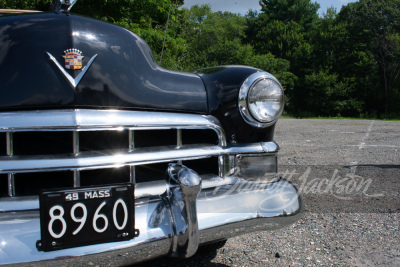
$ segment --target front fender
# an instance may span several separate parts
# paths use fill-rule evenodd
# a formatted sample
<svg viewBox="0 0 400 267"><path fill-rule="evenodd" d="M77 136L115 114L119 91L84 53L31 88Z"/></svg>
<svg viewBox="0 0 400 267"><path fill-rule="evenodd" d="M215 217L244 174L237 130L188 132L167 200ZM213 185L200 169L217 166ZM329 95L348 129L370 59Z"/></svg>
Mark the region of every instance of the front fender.
<svg viewBox="0 0 400 267"><path fill-rule="evenodd" d="M218 67L205 68L197 71L196 74L200 76L204 83L207 91L209 114L218 118L226 132L227 141L231 143L267 142L273 141L273 136L275 124L265 128L258 128L251 126L245 122L238 108L238 98L240 87L247 78L254 73L258 72L262 72L262 70L251 67L243 66L222 66Z"/></svg>

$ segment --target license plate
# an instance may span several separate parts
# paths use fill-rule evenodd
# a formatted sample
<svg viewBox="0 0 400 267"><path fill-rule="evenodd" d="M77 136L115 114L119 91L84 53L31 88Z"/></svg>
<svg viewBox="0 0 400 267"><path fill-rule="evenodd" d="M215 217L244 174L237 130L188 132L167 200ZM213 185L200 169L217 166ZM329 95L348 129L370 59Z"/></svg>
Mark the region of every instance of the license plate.
<svg viewBox="0 0 400 267"><path fill-rule="evenodd" d="M115 185L96 187L84 187L61 190L44 190L39 194L40 210L41 239L37 243L38 250L49 251L93 244L129 240L135 237L136 233L134 225L134 189L132 184L123 184L121 185Z"/></svg>

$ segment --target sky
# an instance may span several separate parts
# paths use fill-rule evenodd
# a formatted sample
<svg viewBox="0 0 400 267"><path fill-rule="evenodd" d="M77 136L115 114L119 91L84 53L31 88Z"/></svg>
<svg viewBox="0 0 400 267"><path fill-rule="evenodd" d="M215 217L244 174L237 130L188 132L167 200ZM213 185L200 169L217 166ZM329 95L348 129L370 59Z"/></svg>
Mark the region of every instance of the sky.
<svg viewBox="0 0 400 267"><path fill-rule="evenodd" d="M245 15L249 9L254 9L259 11L260 9L259 0L185 0L183 7L189 8L196 4L200 5L205 4L210 4L212 9L214 12L219 11L228 11L234 13L239 13ZM350 2L356 2L356 0L310 0L313 2L317 2L320 4L320 8L318 12L321 15L326 12L327 8L332 6L336 8L338 13L342 6Z"/></svg>

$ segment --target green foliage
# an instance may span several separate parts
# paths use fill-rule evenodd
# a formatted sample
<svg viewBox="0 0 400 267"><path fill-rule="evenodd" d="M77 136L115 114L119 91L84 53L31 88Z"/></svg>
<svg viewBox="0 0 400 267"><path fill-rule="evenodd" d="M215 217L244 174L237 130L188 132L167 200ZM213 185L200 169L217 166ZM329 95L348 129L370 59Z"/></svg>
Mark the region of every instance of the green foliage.
<svg viewBox="0 0 400 267"><path fill-rule="evenodd" d="M154 27L158 25L162 25L166 23L168 16L169 7L173 7L173 15L174 17L176 8L183 4L183 1L159 0L85 0L83 1L78 1L72 10L76 13L81 14L111 22L127 21L130 23L135 23L143 27Z"/></svg>
<svg viewBox="0 0 400 267"><path fill-rule="evenodd" d="M268 51L272 53L277 56L284 58L291 58L296 50L301 46L304 41L304 37L301 26L295 22L291 22L287 24L277 20L275 20L268 23L268 27L262 27L258 32L256 36L256 41L254 44L258 52L260 53Z"/></svg>
<svg viewBox="0 0 400 267"><path fill-rule="evenodd" d="M305 85L308 89L308 96L305 102L308 108L307 111L320 116L345 116L350 117L359 114L363 103L354 98L350 97L352 92L350 80L344 80L340 81L338 74L335 73L331 74L326 71L319 70L321 71L305 76Z"/></svg>
<svg viewBox="0 0 400 267"><path fill-rule="evenodd" d="M0 1L0 8L3 9L14 9L33 10L37 10L48 11L50 10L51 0L4 0Z"/></svg>
<svg viewBox="0 0 400 267"><path fill-rule="evenodd" d="M312 3L310 0L261 0L260 3L262 10L271 21L277 20L283 22L284 24L288 24L292 22L296 22L304 28L309 29L314 22L318 20L318 16L317 12L320 6L317 2Z"/></svg>
<svg viewBox="0 0 400 267"><path fill-rule="evenodd" d="M378 1L368 0L361 0L358 2L352 3L344 7L338 15L338 21L346 24L349 34L349 38L346 44L349 50L348 55L357 55L364 62L368 61L366 65L357 64L357 61L352 58L347 59L353 61L355 68L343 74L347 76L352 75L359 78L359 85L358 89L361 93L365 87L369 89L368 94L364 94L367 103L368 109L372 109L379 113L400 112L400 108L397 103L400 101L399 90L399 75L400 71L399 66L399 56L398 52L400 44L396 39L400 31L400 0L382 0ZM364 74L368 74L368 80L367 81Z"/></svg>
<svg viewBox="0 0 400 267"><path fill-rule="evenodd" d="M196 5L189 10L185 10L185 24L181 31L181 36L186 40L187 44L188 56L191 57L195 67L206 67L216 65L221 65L236 64L242 44L241 40L244 36L244 30L246 26L246 22L244 18L238 15L226 12L225 13L219 12L213 13L209 5L204 5L200 7Z"/></svg>
<svg viewBox="0 0 400 267"><path fill-rule="evenodd" d="M248 25L246 42L254 47L257 53L271 53L290 62L290 72L298 77L293 88L287 94L292 100L287 107L288 111L295 114L302 113L312 114L316 116L330 116L334 115L359 116L363 114L376 114L392 112L400 114L400 108L398 104L400 95L399 91L400 61L399 54L400 44L398 39L400 27L400 0L362 0L346 5L338 15L335 9L330 8L319 19L316 12L319 5L308 0L262 0L261 4L263 12L259 14L253 11L249 12L246 17Z"/></svg>

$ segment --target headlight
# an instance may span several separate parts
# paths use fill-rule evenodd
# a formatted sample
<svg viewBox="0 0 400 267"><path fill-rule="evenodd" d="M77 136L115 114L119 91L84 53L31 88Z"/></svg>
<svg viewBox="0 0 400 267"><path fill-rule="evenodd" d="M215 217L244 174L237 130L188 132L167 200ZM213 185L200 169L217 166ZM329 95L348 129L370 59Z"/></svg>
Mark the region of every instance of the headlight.
<svg viewBox="0 0 400 267"><path fill-rule="evenodd" d="M239 108L242 115L246 122L255 127L267 127L276 121L283 111L284 103L284 95L282 87L276 78L270 74L265 72L259 72L249 76L242 85L239 94Z"/></svg>

